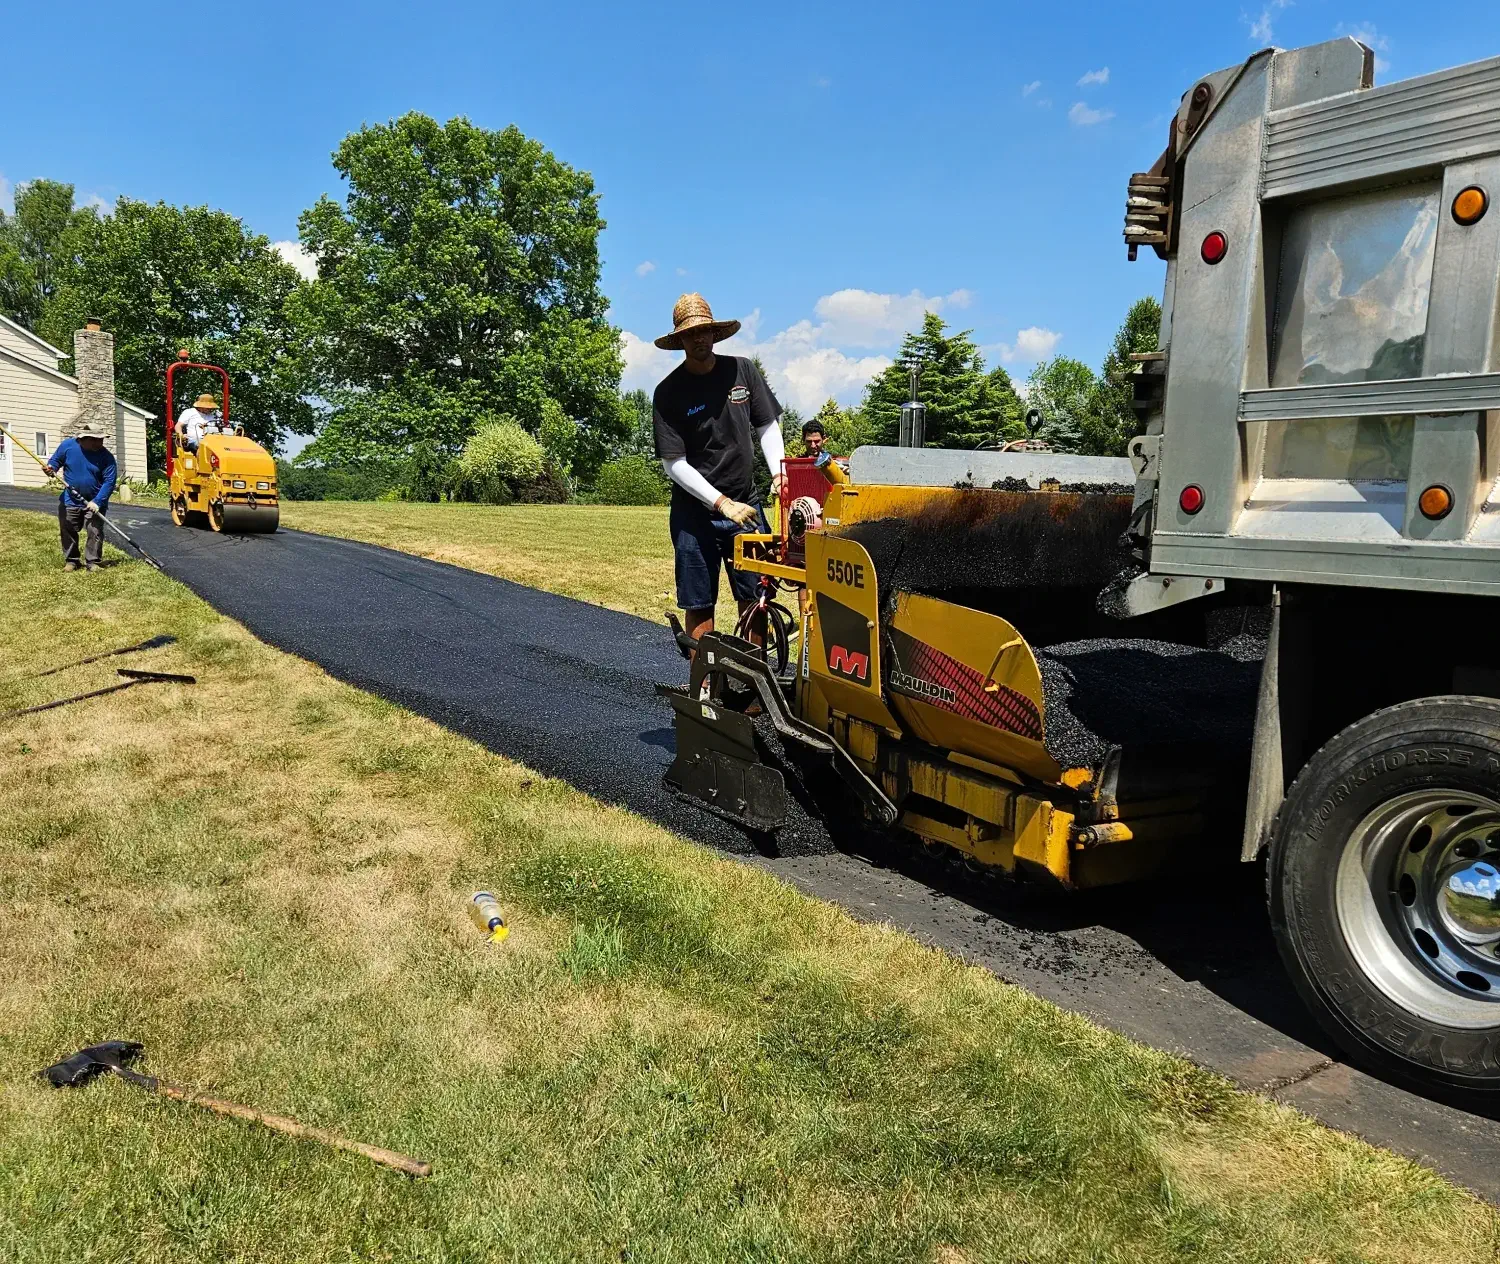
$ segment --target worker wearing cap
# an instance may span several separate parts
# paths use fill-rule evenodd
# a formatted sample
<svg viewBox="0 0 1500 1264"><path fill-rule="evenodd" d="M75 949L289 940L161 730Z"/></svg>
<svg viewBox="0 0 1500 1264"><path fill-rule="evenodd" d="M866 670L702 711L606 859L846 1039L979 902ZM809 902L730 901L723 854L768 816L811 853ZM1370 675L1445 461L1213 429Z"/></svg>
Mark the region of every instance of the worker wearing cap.
<svg viewBox="0 0 1500 1264"><path fill-rule="evenodd" d="M87 532L83 558L89 572L98 569L102 556L103 519L117 480L116 458L104 445L104 429L92 420L82 419L77 424L73 435L58 445L45 464L47 475L62 479L64 489L59 499L58 516L65 571L76 571L80 568L79 536L81 527Z"/></svg>
<svg viewBox="0 0 1500 1264"><path fill-rule="evenodd" d="M180 415L176 426L178 442L187 451L196 452L205 434L217 433L219 429L218 404L212 394L204 393L199 396L192 407L185 409Z"/></svg>
<svg viewBox="0 0 1500 1264"><path fill-rule="evenodd" d="M685 360L658 385L654 397L655 452L673 485L669 521L674 550L678 605L684 610L687 634L695 638L712 630L721 567L728 569L730 585L743 613L755 600L755 576L732 568L734 536L749 531L769 531L754 489L754 449L758 444L772 474L773 496L780 493L784 447L778 420L783 410L751 359L715 354L713 345L734 335L741 328L738 320L716 321L704 296L694 293L680 297L673 310L673 331L654 340L659 349L684 351Z"/></svg>

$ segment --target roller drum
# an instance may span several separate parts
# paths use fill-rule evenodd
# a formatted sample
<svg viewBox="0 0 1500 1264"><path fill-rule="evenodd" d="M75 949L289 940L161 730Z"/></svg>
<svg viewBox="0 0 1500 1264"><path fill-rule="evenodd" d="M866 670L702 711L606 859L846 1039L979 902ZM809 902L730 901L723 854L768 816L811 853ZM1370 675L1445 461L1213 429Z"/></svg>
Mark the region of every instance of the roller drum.
<svg viewBox="0 0 1500 1264"><path fill-rule="evenodd" d="M226 504L217 508L211 518L212 524L219 532L232 534L272 533L279 528L279 506Z"/></svg>

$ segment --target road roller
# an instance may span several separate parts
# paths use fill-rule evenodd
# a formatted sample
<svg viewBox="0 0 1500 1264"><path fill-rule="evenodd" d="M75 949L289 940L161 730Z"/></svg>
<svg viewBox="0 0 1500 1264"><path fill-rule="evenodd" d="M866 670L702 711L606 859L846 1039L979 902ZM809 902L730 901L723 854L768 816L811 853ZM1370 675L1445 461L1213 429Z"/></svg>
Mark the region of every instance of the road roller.
<svg viewBox="0 0 1500 1264"><path fill-rule="evenodd" d="M166 370L166 465L169 483L169 503L172 520L178 526L208 525L214 532L239 534L275 532L279 523L279 501L274 457L230 421L230 378L222 366L193 362L185 349ZM179 374L188 370L212 373L220 380L220 432L205 434L195 452L186 450L177 440L175 397Z"/></svg>
<svg viewBox="0 0 1500 1264"><path fill-rule="evenodd" d="M1187 871L1186 892L1227 873L1212 858L1261 866L1271 928L1291 984L1349 1061L1423 1092L1500 1103L1500 651L1493 633L1500 594L1500 186L1500 59L1377 87L1372 49L1345 37L1294 51L1270 48L1189 84L1173 109L1165 152L1127 182L1123 246L1164 264L1159 345L1131 356L1135 431L1122 458L927 448L915 390L894 446L857 448L847 477L787 469L790 502L776 532L737 538L735 565L806 593L797 655L716 631L678 644L692 658L687 684L664 684L678 738L667 787L777 847L816 816L832 834L855 825L887 831L974 870L1076 889Z"/></svg>

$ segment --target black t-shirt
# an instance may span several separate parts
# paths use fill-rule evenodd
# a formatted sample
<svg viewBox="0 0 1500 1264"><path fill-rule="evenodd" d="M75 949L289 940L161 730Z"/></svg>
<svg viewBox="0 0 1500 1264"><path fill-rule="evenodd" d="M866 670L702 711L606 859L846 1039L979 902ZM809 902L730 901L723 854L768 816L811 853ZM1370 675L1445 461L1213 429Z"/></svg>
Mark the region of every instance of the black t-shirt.
<svg viewBox="0 0 1500 1264"><path fill-rule="evenodd" d="M777 421L783 410L751 359L718 354L714 368L707 374L694 374L681 364L658 385L654 397L655 450L658 458L670 462L682 457L722 494L748 503L753 491L755 432ZM699 501L673 483L673 499L695 504Z"/></svg>

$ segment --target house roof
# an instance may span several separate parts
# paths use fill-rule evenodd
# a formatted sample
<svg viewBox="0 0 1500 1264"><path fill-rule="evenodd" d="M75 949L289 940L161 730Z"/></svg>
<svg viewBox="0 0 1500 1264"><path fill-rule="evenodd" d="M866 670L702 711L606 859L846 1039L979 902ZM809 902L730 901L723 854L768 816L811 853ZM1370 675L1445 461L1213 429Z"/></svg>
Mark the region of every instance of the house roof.
<svg viewBox="0 0 1500 1264"><path fill-rule="evenodd" d="M55 358L60 359L67 357L67 353L55 347L18 323L0 314L0 324L20 335Z"/></svg>
<svg viewBox="0 0 1500 1264"><path fill-rule="evenodd" d="M0 346L0 357L14 363L64 382L76 390L78 386L77 379L47 365ZM146 420L154 420L157 415L116 397L116 404L128 411Z"/></svg>

